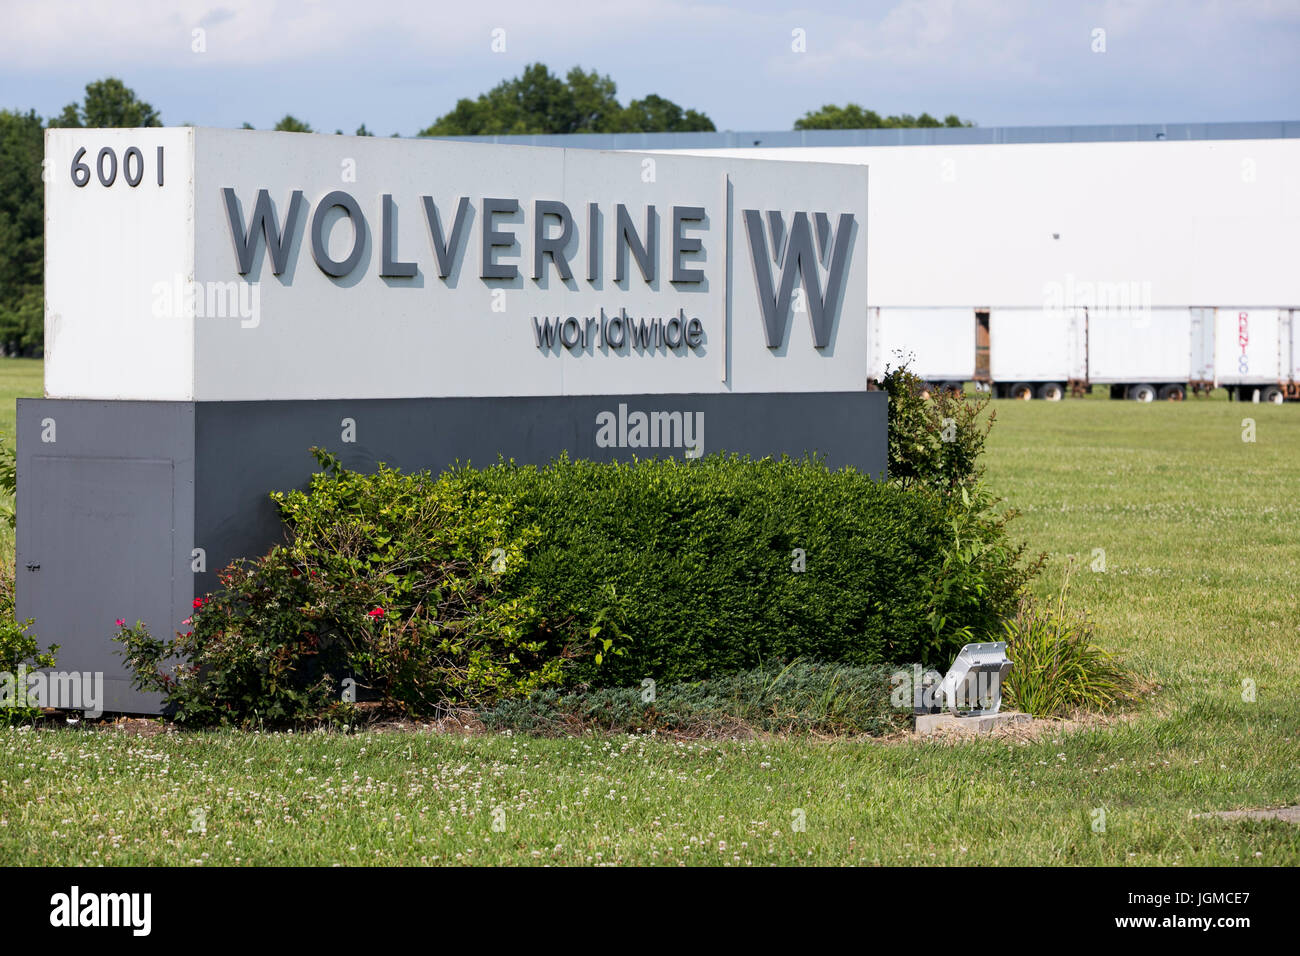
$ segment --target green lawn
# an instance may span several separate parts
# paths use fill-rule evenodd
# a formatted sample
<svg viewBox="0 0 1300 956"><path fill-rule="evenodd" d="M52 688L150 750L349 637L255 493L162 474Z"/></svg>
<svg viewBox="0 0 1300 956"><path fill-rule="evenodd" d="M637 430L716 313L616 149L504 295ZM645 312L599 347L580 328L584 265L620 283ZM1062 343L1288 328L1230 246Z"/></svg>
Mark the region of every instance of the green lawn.
<svg viewBox="0 0 1300 956"><path fill-rule="evenodd" d="M43 393L43 360L22 358L0 358L0 434L11 437L14 433L16 411L15 398L41 397Z"/></svg>
<svg viewBox="0 0 1300 956"><path fill-rule="evenodd" d="M1220 400L1146 406L1092 399L1055 404L1000 402L989 455L989 481L1020 508L1019 533L1053 556L1039 591L1053 592L1067 554L1082 557L1074 593L1093 613L1103 644L1120 651L1160 685L1135 719L1027 742L988 739L964 743L786 740L688 743L641 737L551 740L490 736L187 733L141 738L113 732L0 730L0 863L80 864L578 863L1203 864L1300 865L1300 828L1284 823L1193 819L1201 811L1300 803L1300 601L1296 578L1300 565L1300 406L1239 405ZM1241 441L1244 417L1256 420L1256 442ZM1105 573L1092 572L1096 548L1105 550ZM1 377L10 394L34 389ZM1254 681L1255 700L1243 700L1243 680Z"/></svg>
<svg viewBox="0 0 1300 956"><path fill-rule="evenodd" d="M0 358L0 438L12 448L16 425L16 399L22 397L41 397L43 393L43 359ZM9 561L13 552L13 532L6 522L0 520L0 556ZM10 504L9 496L0 492L0 503Z"/></svg>

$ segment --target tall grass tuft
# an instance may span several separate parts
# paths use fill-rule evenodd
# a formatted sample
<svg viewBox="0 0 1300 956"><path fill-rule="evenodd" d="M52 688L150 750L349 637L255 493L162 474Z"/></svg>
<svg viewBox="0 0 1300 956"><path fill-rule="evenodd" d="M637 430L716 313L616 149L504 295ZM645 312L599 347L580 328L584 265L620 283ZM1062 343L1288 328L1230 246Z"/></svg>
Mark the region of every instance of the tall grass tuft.
<svg viewBox="0 0 1300 956"><path fill-rule="evenodd" d="M1008 655L1014 663L1003 690L1009 705L1020 711L1041 717L1062 716L1078 711L1102 711L1133 697L1137 684L1136 676L1116 657L1093 642L1093 625L1084 613L1067 610L1067 599L1073 563L1067 562L1062 585L1055 605L1042 606L1028 597L1023 600L1015 616L1003 622Z"/></svg>

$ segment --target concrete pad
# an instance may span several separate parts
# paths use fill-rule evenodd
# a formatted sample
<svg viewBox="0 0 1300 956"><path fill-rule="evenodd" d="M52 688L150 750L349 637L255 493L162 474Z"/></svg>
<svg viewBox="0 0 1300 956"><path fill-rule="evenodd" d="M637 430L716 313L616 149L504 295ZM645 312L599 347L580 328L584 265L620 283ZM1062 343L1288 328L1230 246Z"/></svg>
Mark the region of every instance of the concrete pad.
<svg viewBox="0 0 1300 956"><path fill-rule="evenodd" d="M998 728L1019 723L1027 723L1032 719L1030 715L1012 711L1004 711L996 714L966 717L958 717L948 712L918 715L915 719L915 732L919 734L953 731L964 733L989 733Z"/></svg>
<svg viewBox="0 0 1300 956"><path fill-rule="evenodd" d="M1252 820L1279 820L1292 823L1300 823L1300 805L1274 809L1243 810L1223 811L1209 813L1197 814L1193 815L1199 819L1214 818L1229 820L1247 819Z"/></svg>

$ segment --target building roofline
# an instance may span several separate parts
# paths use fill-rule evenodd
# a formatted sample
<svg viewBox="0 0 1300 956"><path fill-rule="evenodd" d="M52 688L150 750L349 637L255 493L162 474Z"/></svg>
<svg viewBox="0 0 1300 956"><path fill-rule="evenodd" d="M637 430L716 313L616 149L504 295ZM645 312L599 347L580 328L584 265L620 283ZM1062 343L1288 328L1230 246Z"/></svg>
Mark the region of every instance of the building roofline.
<svg viewBox="0 0 1300 956"><path fill-rule="evenodd" d="M456 136L435 138L465 142L577 148L641 150L743 148L962 145L1091 142L1120 142L1192 140L1239 140L1300 138L1300 121L1255 121L1243 122L1050 126L778 131L732 131L689 133L619 133L609 134Z"/></svg>

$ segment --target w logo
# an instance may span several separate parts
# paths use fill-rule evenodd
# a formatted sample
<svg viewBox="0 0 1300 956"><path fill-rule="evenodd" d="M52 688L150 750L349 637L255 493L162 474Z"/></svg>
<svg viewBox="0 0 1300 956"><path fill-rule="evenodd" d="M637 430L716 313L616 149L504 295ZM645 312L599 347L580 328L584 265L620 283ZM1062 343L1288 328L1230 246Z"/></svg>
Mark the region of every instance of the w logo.
<svg viewBox="0 0 1300 956"><path fill-rule="evenodd" d="M789 325L796 281L801 281L809 315L815 348L828 346L841 305L855 227L854 214L842 213L833 236L827 213L814 213L811 223L807 212L796 212L787 238L782 213L767 211L767 231L759 210L743 210L768 348L779 348L784 344ZM828 272L824 297L822 291L819 267L826 267ZM772 263L781 269L779 287L774 287Z"/></svg>

